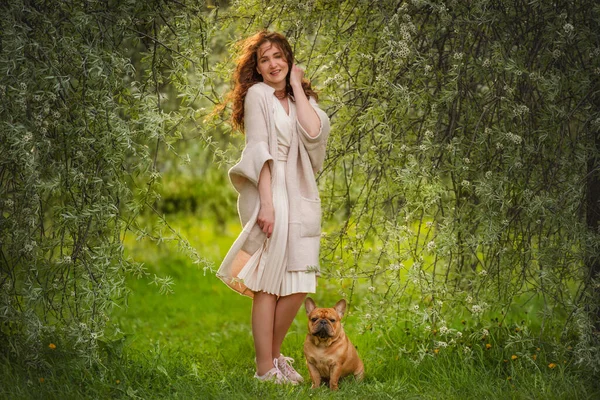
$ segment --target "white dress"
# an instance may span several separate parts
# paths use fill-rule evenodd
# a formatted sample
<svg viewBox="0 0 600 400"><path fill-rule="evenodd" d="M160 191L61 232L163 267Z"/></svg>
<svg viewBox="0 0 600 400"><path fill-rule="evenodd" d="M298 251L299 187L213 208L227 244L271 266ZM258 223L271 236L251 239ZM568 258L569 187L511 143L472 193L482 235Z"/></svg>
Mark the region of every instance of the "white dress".
<svg viewBox="0 0 600 400"><path fill-rule="evenodd" d="M266 239L262 247L254 253L240 272L238 276L249 289L255 292L261 291L280 296L285 296L295 293L315 293L317 283L317 276L315 271L286 271L287 263L288 217L289 206L286 185L286 161L292 134L292 129L296 129L296 112L295 105L288 97L289 110L290 114L288 115L278 99L274 100L274 112L278 141L278 156L273 166L278 169L275 175L277 181L273 183L273 203L275 214L274 226L271 238Z"/></svg>

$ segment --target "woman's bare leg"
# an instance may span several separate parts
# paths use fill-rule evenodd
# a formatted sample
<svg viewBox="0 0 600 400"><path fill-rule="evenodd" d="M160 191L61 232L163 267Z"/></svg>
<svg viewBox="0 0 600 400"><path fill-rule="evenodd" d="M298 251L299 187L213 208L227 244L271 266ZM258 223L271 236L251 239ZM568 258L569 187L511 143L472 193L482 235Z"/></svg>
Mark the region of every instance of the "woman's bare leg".
<svg viewBox="0 0 600 400"><path fill-rule="evenodd" d="M273 358L279 357L282 343L298 311L304 300L306 293L297 293L290 295L281 297L277 300L274 316L272 343L271 353Z"/></svg>
<svg viewBox="0 0 600 400"><path fill-rule="evenodd" d="M274 367L273 362L274 356L272 352L275 312L276 311L277 297L273 295L262 292L256 292L254 295L252 309L252 329L256 354L257 374L261 376Z"/></svg>

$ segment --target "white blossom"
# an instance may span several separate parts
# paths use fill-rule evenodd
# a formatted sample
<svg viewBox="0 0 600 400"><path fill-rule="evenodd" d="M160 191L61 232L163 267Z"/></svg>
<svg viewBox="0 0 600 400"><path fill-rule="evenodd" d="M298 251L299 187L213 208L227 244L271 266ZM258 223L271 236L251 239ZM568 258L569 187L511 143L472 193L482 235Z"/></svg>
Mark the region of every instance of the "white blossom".
<svg viewBox="0 0 600 400"><path fill-rule="evenodd" d="M566 23L563 27L564 31L568 34L569 34L573 33L574 29L574 26L572 24L568 23Z"/></svg>
<svg viewBox="0 0 600 400"><path fill-rule="evenodd" d="M410 49L405 41L401 40L401 41L396 42L396 54L397 54L399 58L407 58L410 54Z"/></svg>

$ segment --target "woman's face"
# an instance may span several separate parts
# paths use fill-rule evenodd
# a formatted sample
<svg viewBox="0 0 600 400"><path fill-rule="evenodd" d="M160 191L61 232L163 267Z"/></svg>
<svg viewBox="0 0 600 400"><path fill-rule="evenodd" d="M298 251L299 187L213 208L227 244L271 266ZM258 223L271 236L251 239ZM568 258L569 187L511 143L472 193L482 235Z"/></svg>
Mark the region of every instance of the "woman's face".
<svg viewBox="0 0 600 400"><path fill-rule="evenodd" d="M289 71L289 67L284 54L282 50L271 42L265 42L258 48L257 55L257 72L262 75L263 81L272 87L278 90L284 89L286 85L286 77Z"/></svg>

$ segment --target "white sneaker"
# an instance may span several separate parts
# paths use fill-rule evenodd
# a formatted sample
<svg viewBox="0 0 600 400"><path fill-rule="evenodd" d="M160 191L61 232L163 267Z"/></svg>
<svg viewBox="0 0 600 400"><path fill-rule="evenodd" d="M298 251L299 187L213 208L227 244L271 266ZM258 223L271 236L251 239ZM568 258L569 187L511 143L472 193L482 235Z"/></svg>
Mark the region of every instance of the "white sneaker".
<svg viewBox="0 0 600 400"><path fill-rule="evenodd" d="M279 368L277 358L274 361L274 367L265 373L264 375L260 376L256 373L255 373L254 377L259 380L263 382L271 382L277 384L285 384L291 382L284 376L282 372Z"/></svg>
<svg viewBox="0 0 600 400"><path fill-rule="evenodd" d="M274 361L278 361L278 365L280 370L285 377L293 384L298 384L304 381L303 378L291 365L294 361L294 359L290 357L286 357L281 353L280 356Z"/></svg>

